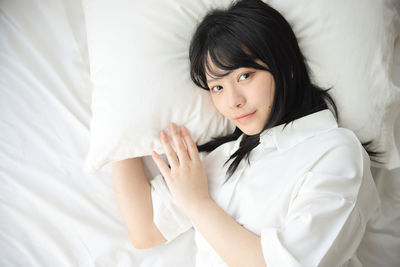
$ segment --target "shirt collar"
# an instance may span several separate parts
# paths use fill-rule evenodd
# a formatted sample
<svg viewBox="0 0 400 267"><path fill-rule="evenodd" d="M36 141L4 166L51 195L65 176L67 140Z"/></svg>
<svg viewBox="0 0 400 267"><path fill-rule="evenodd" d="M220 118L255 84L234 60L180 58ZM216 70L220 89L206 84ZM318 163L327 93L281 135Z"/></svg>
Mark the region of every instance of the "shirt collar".
<svg viewBox="0 0 400 267"><path fill-rule="evenodd" d="M283 151L288 149L298 144L306 139L321 133L339 127L333 114L329 109L324 109L326 110L319 111L300 118L291 122L284 129L284 124L279 125L264 131L260 136L260 145L263 147L276 147L279 151Z"/></svg>

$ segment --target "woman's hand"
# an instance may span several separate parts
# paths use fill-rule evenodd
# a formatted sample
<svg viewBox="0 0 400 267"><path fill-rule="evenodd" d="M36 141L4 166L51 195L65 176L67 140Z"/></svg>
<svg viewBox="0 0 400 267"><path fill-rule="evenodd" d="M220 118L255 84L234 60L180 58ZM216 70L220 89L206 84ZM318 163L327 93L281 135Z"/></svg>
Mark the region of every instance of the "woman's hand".
<svg viewBox="0 0 400 267"><path fill-rule="evenodd" d="M178 204L183 208L188 216L200 204L204 201L210 200L208 189L207 177L205 175L196 145L192 139L188 130L182 125L180 132L179 132L175 124L171 123L169 126L169 131L172 135L173 142L177 152L175 152L169 141L168 136L165 131L160 131L160 138L170 165L171 169L154 150L152 153L152 157L158 167L166 182L173 197L177 200Z"/></svg>

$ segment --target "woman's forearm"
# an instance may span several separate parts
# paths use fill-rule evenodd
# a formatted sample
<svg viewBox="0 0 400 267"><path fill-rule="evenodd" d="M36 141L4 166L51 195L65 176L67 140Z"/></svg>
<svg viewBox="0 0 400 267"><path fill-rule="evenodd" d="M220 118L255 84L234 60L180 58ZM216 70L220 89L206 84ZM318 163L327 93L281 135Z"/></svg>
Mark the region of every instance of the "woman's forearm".
<svg viewBox="0 0 400 267"><path fill-rule="evenodd" d="M212 200L202 202L192 210L188 215L192 222L224 261L231 267L248 266L266 266L261 247L260 237L249 231L239 224L228 214L222 209Z"/></svg>
<svg viewBox="0 0 400 267"><path fill-rule="evenodd" d="M151 197L151 187L144 172L141 158L133 158L115 162L112 163L112 168L114 187L116 197L119 209L127 229L130 235L131 241L136 248L149 248L166 241L166 240L155 225L153 221L153 209Z"/></svg>

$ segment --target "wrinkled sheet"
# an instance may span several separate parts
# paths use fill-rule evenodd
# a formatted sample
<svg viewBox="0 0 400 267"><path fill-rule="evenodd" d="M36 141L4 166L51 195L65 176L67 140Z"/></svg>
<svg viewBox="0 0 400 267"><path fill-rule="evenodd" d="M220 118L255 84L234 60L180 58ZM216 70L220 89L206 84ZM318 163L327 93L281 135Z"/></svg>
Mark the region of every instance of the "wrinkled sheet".
<svg viewBox="0 0 400 267"><path fill-rule="evenodd" d="M88 150L89 138L91 91L84 19L80 0L54 0L50 1L32 0L19 1L13 0L1 0L0 5L0 267L17 266L41 267L66 266L125 266L146 267L163 266L184 267L193 266L194 258L193 232L189 231L174 241L148 250L136 250L130 243L128 233L123 224L114 195L110 164L97 174L89 175L83 172L84 159ZM365 266L400 266L400 168L390 171L374 169L374 173L382 201L382 206L371 221L360 249L360 258ZM147 166L146 173L155 173L155 166L150 165L152 159L146 158ZM400 117L396 125L397 145L400 145Z"/></svg>

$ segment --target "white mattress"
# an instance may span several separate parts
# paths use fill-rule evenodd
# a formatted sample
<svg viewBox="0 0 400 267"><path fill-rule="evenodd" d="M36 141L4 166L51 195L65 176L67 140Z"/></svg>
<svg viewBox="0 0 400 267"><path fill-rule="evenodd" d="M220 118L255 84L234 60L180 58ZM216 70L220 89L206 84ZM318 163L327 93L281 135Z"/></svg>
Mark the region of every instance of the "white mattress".
<svg viewBox="0 0 400 267"><path fill-rule="evenodd" d="M1 0L0 7L0 266L58 267L65 266L136 266L141 267L167 266L181 267L193 266L194 258L193 232L189 231L173 242L148 250L136 250L130 243L128 234L123 224L114 195L110 164L94 176L83 173L83 165L88 149L91 93L84 21L80 0L25 1ZM369 226L360 250L360 258L365 266L400 266L400 168L390 171L374 169L374 173L383 205ZM397 145L400 145L400 116L396 126Z"/></svg>

